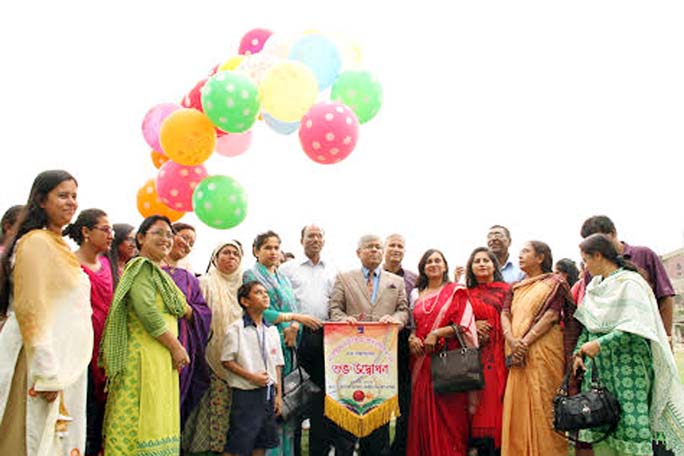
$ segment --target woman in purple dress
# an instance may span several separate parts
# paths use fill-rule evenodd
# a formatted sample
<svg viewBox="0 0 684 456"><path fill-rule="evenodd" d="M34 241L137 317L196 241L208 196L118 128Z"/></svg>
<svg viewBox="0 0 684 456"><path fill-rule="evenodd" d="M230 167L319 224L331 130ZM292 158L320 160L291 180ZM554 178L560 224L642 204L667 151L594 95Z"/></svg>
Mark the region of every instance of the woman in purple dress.
<svg viewBox="0 0 684 456"><path fill-rule="evenodd" d="M175 223L173 227L175 232L174 245L171 251L165 259L162 267L172 278L175 283L186 297L188 305L193 309L188 317L179 320L179 340L186 350L190 359L190 364L180 372L180 384L181 431L190 413L199 403L202 396L209 386L209 373L205 358L205 348L207 344L211 325L211 310L208 306L201 292L199 282L193 273L177 265L182 260L191 252L196 238L195 229L190 225L183 223Z"/></svg>

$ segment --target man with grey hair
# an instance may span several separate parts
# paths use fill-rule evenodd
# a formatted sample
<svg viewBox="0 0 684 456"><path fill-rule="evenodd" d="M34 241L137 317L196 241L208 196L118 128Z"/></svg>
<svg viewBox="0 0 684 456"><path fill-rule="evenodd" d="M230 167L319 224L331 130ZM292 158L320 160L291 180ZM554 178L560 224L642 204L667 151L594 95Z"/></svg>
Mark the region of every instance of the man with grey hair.
<svg viewBox="0 0 684 456"><path fill-rule="evenodd" d="M400 325L400 329L407 325L409 317L408 303L404 283L401 277L383 270L381 266L383 258L383 242L378 235L364 235L359 241L356 253L361 262L361 268L339 274L333 287L329 303L330 320L354 323L362 321L371 321L383 323L395 323ZM360 439L360 454L377 456L389 454L389 425L387 424L377 429L368 436ZM335 445L337 455L352 456L356 439L350 433L344 433L339 430Z"/></svg>

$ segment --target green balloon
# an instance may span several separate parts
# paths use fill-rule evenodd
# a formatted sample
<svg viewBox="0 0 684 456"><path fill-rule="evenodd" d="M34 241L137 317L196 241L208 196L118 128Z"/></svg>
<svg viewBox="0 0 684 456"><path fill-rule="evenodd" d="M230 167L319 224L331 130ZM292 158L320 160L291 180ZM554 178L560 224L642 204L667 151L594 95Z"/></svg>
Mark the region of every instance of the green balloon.
<svg viewBox="0 0 684 456"><path fill-rule="evenodd" d="M260 110L260 101L257 87L245 76L231 71L223 71L217 73L206 82L201 91L201 101L204 112L214 125L226 132L239 133L249 130L255 122Z"/></svg>
<svg viewBox="0 0 684 456"><path fill-rule="evenodd" d="M360 123L364 123L372 119L378 112L381 106L383 98L382 86L371 73L364 71L346 71L341 73L333 85L331 91L331 100L338 101L348 106L354 111Z"/></svg>
<svg viewBox="0 0 684 456"><path fill-rule="evenodd" d="M220 229L228 229L239 225L245 218L247 214L247 196L243 187L234 179L228 176L217 175L206 178L199 183L193 193L193 204L194 212L200 220L210 227Z"/></svg>

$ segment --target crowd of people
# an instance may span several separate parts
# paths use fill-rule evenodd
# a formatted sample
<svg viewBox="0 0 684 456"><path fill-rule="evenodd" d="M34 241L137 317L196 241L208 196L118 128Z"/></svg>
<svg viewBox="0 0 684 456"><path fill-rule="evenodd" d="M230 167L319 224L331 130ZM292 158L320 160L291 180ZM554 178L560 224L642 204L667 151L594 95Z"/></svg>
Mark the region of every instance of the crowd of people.
<svg viewBox="0 0 684 456"><path fill-rule="evenodd" d="M575 393L592 387L592 369L600 369L602 382L618 399L623 410L616 429L598 444L577 443L576 455L684 455L684 395L671 349L673 290L659 257L651 250L619 241L614 223L606 216L589 217L581 227L581 268L567 258L554 263L550 246L538 240L525 241L516 261L510 253L511 235L506 226L492 226L462 267L450 272L447 259L438 248L424 252L414 273L402 265L406 240L400 235L361 235L356 252L361 265L352 271L340 271L324 256L325 234L323 227L308 224L301 231L302 256L283 257L279 235L270 230L256 236L249 251L257 260L251 268L242 265L247 250L239 240L226 240L214 248L204 274L195 274L182 265L198 239L195 227L158 215L147 217L137 229L127 223L112 224L105 210L89 208L78 213L78 181L65 170L42 171L34 181L26 204L10 207L2 218L2 265L0 277L0 455L300 455L302 420L309 419L309 455L437 455L567 455L570 443L554 429L552 403L566 372L571 371ZM322 328L326 321L398 325L398 390L400 410L392 442L388 423L360 440L324 416L325 390ZM431 355L441 348L458 349L461 343L479 350L485 382L482 390L439 394L432 388ZM300 364L323 391L315 393L305 415L278 419L282 408L281 379ZM587 429L579 435L587 443L601 434ZM74 252L63 237L67 236L78 246Z"/></svg>

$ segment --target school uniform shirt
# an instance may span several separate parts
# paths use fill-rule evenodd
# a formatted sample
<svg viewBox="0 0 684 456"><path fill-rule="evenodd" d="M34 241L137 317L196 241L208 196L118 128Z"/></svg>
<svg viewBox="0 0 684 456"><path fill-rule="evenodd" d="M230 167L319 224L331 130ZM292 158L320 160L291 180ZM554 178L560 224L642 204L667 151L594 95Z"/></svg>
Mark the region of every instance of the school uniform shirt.
<svg viewBox="0 0 684 456"><path fill-rule="evenodd" d="M221 361L234 361L244 369L252 373L267 372L269 376L269 386L277 383L277 372L276 367L285 365L280 342L280 338L277 328L263 320L259 328L249 315L245 314L242 318L229 325L226 331L221 358ZM253 390L261 387L230 371L227 380L230 387L246 390Z"/></svg>

